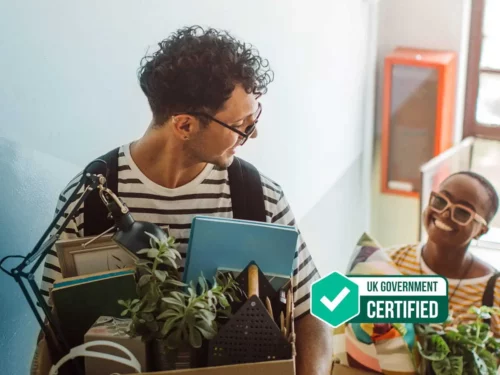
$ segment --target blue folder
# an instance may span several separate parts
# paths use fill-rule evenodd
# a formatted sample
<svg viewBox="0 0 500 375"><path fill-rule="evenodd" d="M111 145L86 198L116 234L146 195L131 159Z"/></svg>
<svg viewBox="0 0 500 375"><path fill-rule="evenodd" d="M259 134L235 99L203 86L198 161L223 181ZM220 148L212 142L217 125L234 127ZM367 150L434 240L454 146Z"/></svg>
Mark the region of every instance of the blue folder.
<svg viewBox="0 0 500 375"><path fill-rule="evenodd" d="M229 269L242 270L253 260L264 274L285 275L292 275L294 257L297 244L298 232L295 227L277 224L204 216L197 216L193 219L187 253L183 281L186 283L197 282L199 276L203 275L211 283L218 269Z"/></svg>

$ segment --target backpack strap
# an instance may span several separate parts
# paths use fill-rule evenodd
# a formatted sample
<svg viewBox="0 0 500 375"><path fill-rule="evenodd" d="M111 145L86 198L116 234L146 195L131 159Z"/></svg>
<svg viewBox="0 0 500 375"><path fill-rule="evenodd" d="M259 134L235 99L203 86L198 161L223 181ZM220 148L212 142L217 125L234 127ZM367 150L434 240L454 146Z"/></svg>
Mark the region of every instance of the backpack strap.
<svg viewBox="0 0 500 375"><path fill-rule="evenodd" d="M251 164L235 156L233 163L228 169L228 174L232 203L233 217L236 219L267 222L263 190L260 174L256 168Z"/></svg>
<svg viewBox="0 0 500 375"><path fill-rule="evenodd" d="M260 174L256 168L251 164L239 158L235 157L233 162L228 169L228 175L232 201L233 217L236 219L267 222L263 190ZM88 197L84 203L84 236L94 236L99 234L110 228L112 224L108 218L108 210L102 202L97 191L93 191ZM98 158L105 161L108 167L107 182L107 187L117 194L118 182L118 154L119 148L117 148ZM102 163L93 163L90 172L106 174Z"/></svg>
<svg viewBox="0 0 500 375"><path fill-rule="evenodd" d="M114 224L108 218L108 210L102 201L97 190L92 191L84 202L84 236L95 236L109 229ZM93 173L105 175L107 179L107 187L117 194L118 182L118 154L119 148L117 148L98 158L106 162L108 170L106 175L106 169L102 163L93 163L89 169Z"/></svg>
<svg viewBox="0 0 500 375"><path fill-rule="evenodd" d="M483 306L493 307L494 305L494 291L497 279L500 277L500 272L495 272L490 278L487 283L483 296L482 303ZM490 324L491 319L485 319L484 321L485 323Z"/></svg>

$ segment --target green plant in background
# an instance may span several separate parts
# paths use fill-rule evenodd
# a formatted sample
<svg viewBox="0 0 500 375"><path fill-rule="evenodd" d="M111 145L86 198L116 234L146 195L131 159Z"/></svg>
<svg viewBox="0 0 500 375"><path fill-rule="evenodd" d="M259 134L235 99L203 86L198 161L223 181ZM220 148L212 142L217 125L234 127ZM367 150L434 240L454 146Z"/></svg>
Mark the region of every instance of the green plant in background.
<svg viewBox="0 0 500 375"><path fill-rule="evenodd" d="M137 260L137 269L141 273L137 286L138 299L125 301L121 300L117 302L126 308L121 316L131 316L132 322L129 334L133 336L141 336L144 341L161 340L168 349L177 349L188 345L194 348L201 347L203 338L209 340L215 336L219 327L218 322L231 314L230 302L239 301L238 296L243 294L236 281L229 275L218 273L210 287L202 274L197 284L186 285L180 281L177 262L181 257L176 248L175 238L169 236L167 241L162 241L148 233L151 238L150 242L151 248L141 250L137 254L145 254L147 259Z"/></svg>
<svg viewBox="0 0 500 375"><path fill-rule="evenodd" d="M438 375L452 375L467 374L493 375L497 374L498 362L500 355L500 340L495 338L484 320L500 314L500 308L483 306L481 308L471 307L469 312L477 317L472 323L464 323L450 317L447 322L435 328L429 325L416 325L416 332L421 341L416 343L420 355L423 359L423 366L425 372L429 363L434 373Z"/></svg>

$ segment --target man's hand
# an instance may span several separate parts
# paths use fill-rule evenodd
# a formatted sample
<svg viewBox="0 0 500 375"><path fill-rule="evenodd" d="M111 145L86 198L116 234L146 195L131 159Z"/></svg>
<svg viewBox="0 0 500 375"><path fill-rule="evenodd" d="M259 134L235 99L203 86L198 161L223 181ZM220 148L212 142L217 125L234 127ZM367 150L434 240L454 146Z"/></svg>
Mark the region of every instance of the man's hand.
<svg viewBox="0 0 500 375"><path fill-rule="evenodd" d="M295 324L297 357L296 358L296 375L329 375L332 369L333 355L333 333L331 328L308 313L307 315L299 319Z"/></svg>

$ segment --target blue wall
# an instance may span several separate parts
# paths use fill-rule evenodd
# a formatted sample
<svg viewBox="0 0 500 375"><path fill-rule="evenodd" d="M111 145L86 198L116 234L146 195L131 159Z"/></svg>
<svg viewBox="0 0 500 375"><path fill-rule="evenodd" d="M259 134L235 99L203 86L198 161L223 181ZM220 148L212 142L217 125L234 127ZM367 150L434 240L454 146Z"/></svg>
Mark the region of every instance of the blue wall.
<svg viewBox="0 0 500 375"><path fill-rule="evenodd" d="M66 162L36 151L23 148L18 144L0 137L0 258L11 254L25 255L32 249L49 224L53 215L57 197L60 191L72 177L78 173L79 168ZM0 343L0 374L11 375L24 375L29 373L30 361L39 327L17 283L2 272L0 276ZM7 263L9 269L19 262L19 259L13 259ZM37 277L39 280L41 272L37 272Z"/></svg>

